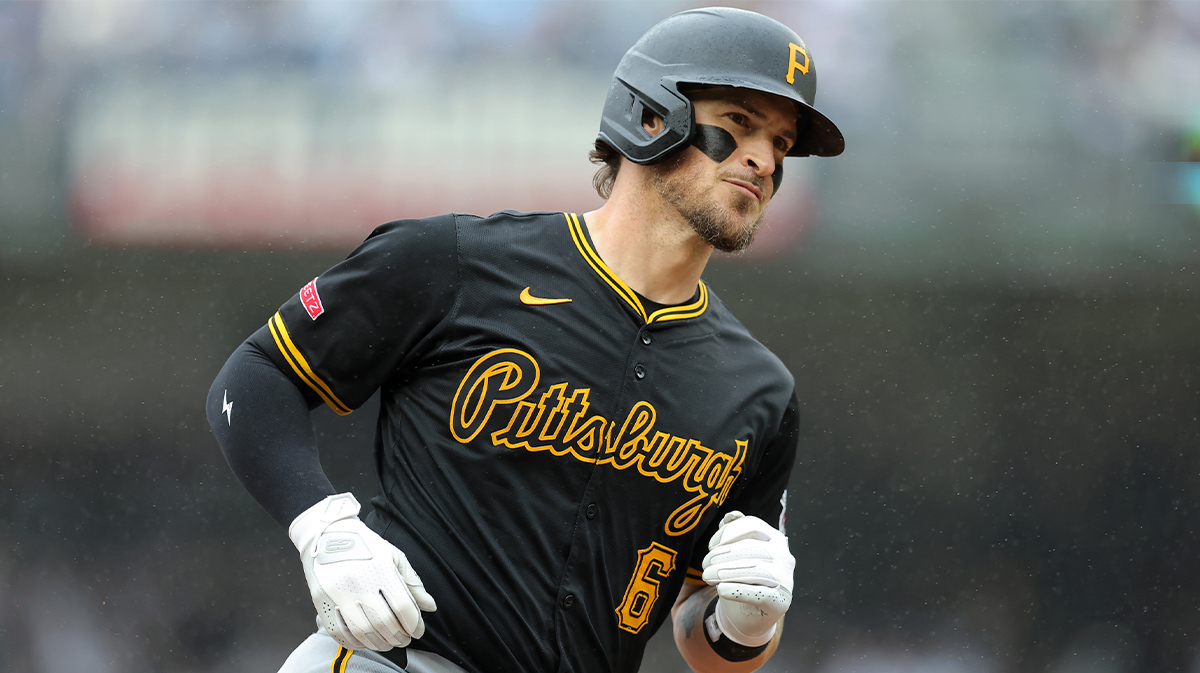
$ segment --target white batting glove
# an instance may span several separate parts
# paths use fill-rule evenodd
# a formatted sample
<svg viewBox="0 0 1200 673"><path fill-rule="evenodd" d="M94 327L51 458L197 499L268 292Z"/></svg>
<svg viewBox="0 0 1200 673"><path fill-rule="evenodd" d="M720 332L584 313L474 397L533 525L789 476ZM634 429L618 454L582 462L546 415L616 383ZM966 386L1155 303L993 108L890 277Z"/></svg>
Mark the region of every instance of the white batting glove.
<svg viewBox="0 0 1200 673"><path fill-rule="evenodd" d="M724 516L717 531L709 542L709 552L702 561L703 580L717 588L719 599L712 619L717 627L730 640L747 647L759 647L769 642L775 634L777 623L791 605L795 560L788 547L787 537L759 518L732 511ZM710 629L710 637L715 641L717 637Z"/></svg>
<svg viewBox="0 0 1200 673"><path fill-rule="evenodd" d="M366 526L357 516L361 507L352 494L344 493L327 497L299 515L289 527L289 536L300 553L311 596L324 627L337 642L349 649L386 651L396 647L405 647L425 633L421 611L436 611L436 604L403 553Z"/></svg>

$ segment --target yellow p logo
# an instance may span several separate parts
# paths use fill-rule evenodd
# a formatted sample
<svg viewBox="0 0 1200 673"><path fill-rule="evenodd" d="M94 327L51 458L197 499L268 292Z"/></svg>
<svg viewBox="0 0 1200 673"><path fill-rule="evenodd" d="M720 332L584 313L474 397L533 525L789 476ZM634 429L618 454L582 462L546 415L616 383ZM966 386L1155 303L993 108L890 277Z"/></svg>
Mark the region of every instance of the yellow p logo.
<svg viewBox="0 0 1200 673"><path fill-rule="evenodd" d="M790 84L794 84L795 72L798 69L802 74L807 75L809 71L810 64L809 57L803 46L798 45L794 43L789 43L790 50L789 61L789 68L786 80ZM803 63L797 61L797 54L803 55Z"/></svg>

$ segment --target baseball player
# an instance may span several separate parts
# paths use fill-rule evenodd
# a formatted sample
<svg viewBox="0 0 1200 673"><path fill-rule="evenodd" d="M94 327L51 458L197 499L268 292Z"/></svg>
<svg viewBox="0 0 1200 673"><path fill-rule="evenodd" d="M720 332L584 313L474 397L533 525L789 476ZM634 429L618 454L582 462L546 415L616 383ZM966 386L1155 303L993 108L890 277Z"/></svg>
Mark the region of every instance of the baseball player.
<svg viewBox="0 0 1200 673"><path fill-rule="evenodd" d="M296 547L317 613L317 630L283 663L284 672L634 672L651 636L670 615L679 651L696 672L751 672L772 656L791 600L794 562L784 532L785 489L796 450L798 415L793 379L781 362L747 332L700 277L713 248L735 252L747 246L781 182L784 156L837 156L845 145L836 126L813 108L816 75L811 55L797 34L772 19L742 9L710 8L679 13L654 26L621 60L607 97L593 159L604 163L595 180L605 206L586 214L500 212L484 218L457 214L383 224L343 261L308 283L232 354L211 388L206 413L228 462L249 493L286 529ZM309 412L321 405L349 414L378 390L381 398L374 455L380 490L364 520L354 495L338 492L322 471Z"/></svg>

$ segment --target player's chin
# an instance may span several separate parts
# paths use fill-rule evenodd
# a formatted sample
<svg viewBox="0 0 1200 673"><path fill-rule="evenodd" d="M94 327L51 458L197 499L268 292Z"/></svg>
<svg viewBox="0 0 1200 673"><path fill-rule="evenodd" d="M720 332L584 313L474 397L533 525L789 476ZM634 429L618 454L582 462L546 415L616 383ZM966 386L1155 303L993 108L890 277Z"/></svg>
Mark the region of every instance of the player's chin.
<svg viewBox="0 0 1200 673"><path fill-rule="evenodd" d="M735 236L752 236L757 230L764 217L764 209L760 207L751 207L744 210L733 210L729 219L729 229L731 234Z"/></svg>
<svg viewBox="0 0 1200 673"><path fill-rule="evenodd" d="M743 222L738 226L727 227L720 235L712 238L708 241L715 249L727 253L740 253L751 245L758 230L762 218L755 218Z"/></svg>

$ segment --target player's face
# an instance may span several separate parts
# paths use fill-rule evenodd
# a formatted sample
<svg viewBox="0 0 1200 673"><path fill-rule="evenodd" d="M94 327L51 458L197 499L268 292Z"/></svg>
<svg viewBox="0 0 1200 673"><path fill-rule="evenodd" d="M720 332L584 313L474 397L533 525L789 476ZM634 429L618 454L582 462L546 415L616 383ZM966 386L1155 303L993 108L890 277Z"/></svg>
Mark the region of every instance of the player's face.
<svg viewBox="0 0 1200 673"><path fill-rule="evenodd" d="M789 100L757 91L727 87L712 87L689 93L694 105L697 124L716 126L729 132L737 146L728 157L718 163L695 147L689 147L670 160L655 166L654 183L661 196L685 217L699 236L717 249L728 252L742 251L751 243L773 194L772 175L796 140L797 106Z"/></svg>

